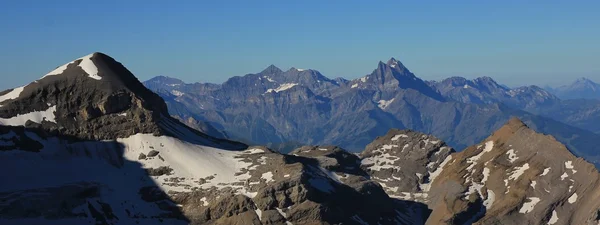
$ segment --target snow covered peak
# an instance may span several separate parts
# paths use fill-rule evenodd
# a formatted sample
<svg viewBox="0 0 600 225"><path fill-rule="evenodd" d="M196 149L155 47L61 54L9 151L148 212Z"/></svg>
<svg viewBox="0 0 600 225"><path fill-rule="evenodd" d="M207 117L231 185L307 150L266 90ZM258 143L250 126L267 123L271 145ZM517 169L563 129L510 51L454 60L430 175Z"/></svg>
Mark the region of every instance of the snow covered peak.
<svg viewBox="0 0 600 225"><path fill-rule="evenodd" d="M392 68L402 69L404 67L402 63L394 58L393 57L391 58L387 61L386 65Z"/></svg>
<svg viewBox="0 0 600 225"><path fill-rule="evenodd" d="M274 65L270 65L261 72L263 74L276 74L283 73L283 71L279 68Z"/></svg>
<svg viewBox="0 0 600 225"><path fill-rule="evenodd" d="M91 54L90 54L77 59L58 67L55 69L51 71L41 78L42 79L48 77L48 76L59 75L63 74L69 67L70 65L75 64L80 68L91 78L96 80L100 80L103 78L98 75L98 68L92 59L94 57L98 55L105 55L102 53L96 52Z"/></svg>

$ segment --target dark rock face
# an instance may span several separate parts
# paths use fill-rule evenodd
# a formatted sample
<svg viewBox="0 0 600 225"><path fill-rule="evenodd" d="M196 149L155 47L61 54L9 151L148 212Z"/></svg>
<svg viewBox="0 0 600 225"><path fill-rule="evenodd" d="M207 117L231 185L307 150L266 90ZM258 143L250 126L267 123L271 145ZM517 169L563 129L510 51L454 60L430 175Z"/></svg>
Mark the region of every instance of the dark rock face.
<svg viewBox="0 0 600 225"><path fill-rule="evenodd" d="M159 127L155 125L162 115L167 113L166 105L160 97L147 89L124 67L113 59L101 53L95 53L67 64L65 69L58 74L46 76L23 87L17 98L3 101L0 110L0 118L11 118L23 113L50 110L54 115L54 120L47 123L42 123L38 126L50 132L77 137L83 139L112 139L129 136L136 133L161 133ZM91 77L81 66L85 61L92 62L97 71L95 76L100 78L99 80ZM32 124L27 127L37 126Z"/></svg>
<svg viewBox="0 0 600 225"><path fill-rule="evenodd" d="M430 135L426 135L418 132L410 131L390 130L385 136L379 137L366 148L360 155L361 161L361 165L369 174L372 179L378 181L384 188L389 195L401 199L422 202L426 202L431 182L438 176L437 169L445 164L448 156L455 151L444 143L444 142Z"/></svg>

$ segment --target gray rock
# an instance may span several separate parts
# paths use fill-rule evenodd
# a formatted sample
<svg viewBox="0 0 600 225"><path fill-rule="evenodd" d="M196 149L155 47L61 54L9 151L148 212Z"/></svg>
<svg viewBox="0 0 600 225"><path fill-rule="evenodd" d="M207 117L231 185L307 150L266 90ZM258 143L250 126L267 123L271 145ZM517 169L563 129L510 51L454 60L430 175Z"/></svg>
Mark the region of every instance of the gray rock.
<svg viewBox="0 0 600 225"><path fill-rule="evenodd" d="M159 153L159 151L154 150L150 150L152 151L148 152L147 156L150 157L154 157L158 155Z"/></svg>

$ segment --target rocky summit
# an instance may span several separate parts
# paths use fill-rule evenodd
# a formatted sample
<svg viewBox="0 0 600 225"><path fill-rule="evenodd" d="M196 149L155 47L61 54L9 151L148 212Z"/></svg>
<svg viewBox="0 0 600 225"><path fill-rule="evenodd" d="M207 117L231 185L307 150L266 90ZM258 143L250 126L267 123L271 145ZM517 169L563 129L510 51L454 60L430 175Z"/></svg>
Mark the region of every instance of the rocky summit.
<svg viewBox="0 0 600 225"><path fill-rule="evenodd" d="M251 146L217 137L190 128L168 114L167 106L161 98L144 87L124 66L105 54L94 53L61 66L29 85L0 92L0 168L5 172L0 175L0 224L361 224L599 224L600 203L595 198L600 194L599 173L593 165L574 155L552 136L537 133L515 117L480 143L458 152L436 137L416 131L389 129L387 133L371 141L361 153L351 153L337 146L318 145L298 147L286 155L262 146ZM353 84L339 80L326 80L313 71L295 69L289 79L301 83L303 78L320 80L324 86ZM413 78L398 61L390 60L377 78ZM265 96L276 95L284 90L295 88L300 92L289 96L289 102L312 96L314 92L295 85L265 90ZM271 67L264 73L287 73ZM183 85L178 80L167 80L172 86ZM274 78L255 75L266 81ZM204 86L209 89L222 87Z"/></svg>

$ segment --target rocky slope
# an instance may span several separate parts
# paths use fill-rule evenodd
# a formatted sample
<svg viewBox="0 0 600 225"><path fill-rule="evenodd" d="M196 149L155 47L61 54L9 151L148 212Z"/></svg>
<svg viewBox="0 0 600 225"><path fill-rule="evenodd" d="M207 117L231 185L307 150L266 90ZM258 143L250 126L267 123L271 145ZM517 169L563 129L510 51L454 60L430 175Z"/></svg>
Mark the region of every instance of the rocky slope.
<svg viewBox="0 0 600 225"><path fill-rule="evenodd" d="M188 127L169 116L164 102L140 83L127 69L110 57L101 53L94 53L61 66L42 78L25 86L2 92L0 96L0 167L4 172L0 176L4 181L0 187L0 224L11 224L250 224L419 224L426 220L426 207L422 204L390 198L378 183L370 179L357 157L337 148L329 147L304 148L295 155L283 155L262 147L249 147L243 144L212 137Z"/></svg>
<svg viewBox="0 0 600 225"><path fill-rule="evenodd" d="M252 146L213 137L190 128L169 116L162 100L147 90L121 65L104 54L96 53L69 63L50 75L28 85L3 92L0 96L0 167L4 172L0 176L4 182L0 186L0 224L346 224L597 224L600 205L595 199L600 193L599 173L592 164L576 157L553 137L537 133L518 120L513 119L479 144L457 153L438 138L415 131L393 129L370 143L362 153L354 154L334 146L307 146L298 148L285 155L260 146Z"/></svg>
<svg viewBox="0 0 600 225"><path fill-rule="evenodd" d="M537 133L517 119L512 120L481 143L458 153L454 153L440 169L438 177L431 185L428 204L433 211L426 224L459 224L472 222L476 224L597 224L599 203L593 199L599 194L598 172L593 165L570 154L566 147L550 136Z"/></svg>
<svg viewBox="0 0 600 225"><path fill-rule="evenodd" d="M438 83L426 82L418 78L400 62L392 58L385 63L379 62L376 69L363 77L349 81L342 79L328 79L315 70L290 69L286 72L272 65L259 73L232 78L222 84L188 84L160 76L144 83L165 98L172 114L184 121L191 120L188 125L195 126L195 121L203 121L226 134L229 138L253 144L276 146L291 146L287 143L299 143L312 145L333 144L354 152L363 150L375 137L383 135L392 128L409 129L435 135L456 149L462 149L486 138L488 134L499 128L511 117L516 116L537 131L551 134L564 143L576 154L594 162L600 162L600 136L591 131L572 126L535 114L551 107L559 99L536 86L509 89L488 78L482 78L471 81L459 78L454 78ZM578 125L590 120L580 119ZM561 121L571 123L574 119Z"/></svg>
<svg viewBox="0 0 600 225"><path fill-rule="evenodd" d="M595 199L600 193L600 175L595 167L581 158L576 157L563 145L551 136L537 133L518 120L514 118L479 144L470 147L460 152L455 152L437 138L417 132L393 130L371 143L360 156L362 166L372 179L380 183L391 197L426 204L431 211L425 224L599 224L598 211L600 204Z"/></svg>

